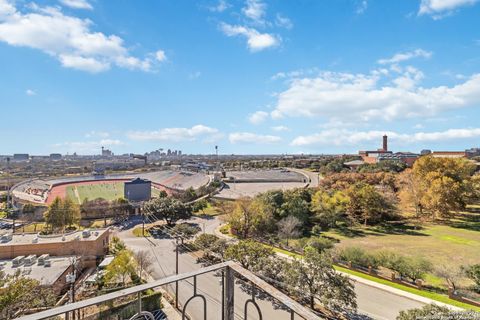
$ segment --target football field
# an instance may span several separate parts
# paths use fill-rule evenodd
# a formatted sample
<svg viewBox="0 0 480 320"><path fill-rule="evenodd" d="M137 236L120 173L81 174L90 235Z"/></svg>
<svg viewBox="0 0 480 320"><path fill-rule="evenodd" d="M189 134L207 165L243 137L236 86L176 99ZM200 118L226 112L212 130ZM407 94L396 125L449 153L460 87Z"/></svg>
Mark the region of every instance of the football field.
<svg viewBox="0 0 480 320"><path fill-rule="evenodd" d="M102 183L90 184L76 185L68 186L66 190L67 196L79 204L81 204L85 199L92 200L99 198L102 198L110 201L113 200L124 197L124 182L113 182L111 183Z"/></svg>

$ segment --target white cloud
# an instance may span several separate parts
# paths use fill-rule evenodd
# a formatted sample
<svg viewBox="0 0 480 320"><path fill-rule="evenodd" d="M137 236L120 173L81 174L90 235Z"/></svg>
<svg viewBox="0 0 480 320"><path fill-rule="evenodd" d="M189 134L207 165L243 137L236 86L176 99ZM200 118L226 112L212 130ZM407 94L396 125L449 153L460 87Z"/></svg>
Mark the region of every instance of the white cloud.
<svg viewBox="0 0 480 320"><path fill-rule="evenodd" d="M264 17L266 13L266 4L259 0L247 0L243 9L242 7L242 11L245 16L255 22L263 24L264 22Z"/></svg>
<svg viewBox="0 0 480 320"><path fill-rule="evenodd" d="M64 5L74 9L85 9L92 10L93 8L91 4L88 1L84 0L60 0L60 2Z"/></svg>
<svg viewBox="0 0 480 320"><path fill-rule="evenodd" d="M464 81L454 86L440 86L428 88L423 88L416 84L424 75L415 68L407 67L399 77L390 82L388 75L375 70L368 74L359 74L324 72L315 77L294 79L290 81L288 89L278 94L275 109L271 114L273 118L280 118L286 116L321 117L331 120L343 120L368 121L372 119L379 119L390 120L423 116L433 116L442 111L474 106L480 104L480 74L474 74Z"/></svg>
<svg viewBox="0 0 480 320"><path fill-rule="evenodd" d="M86 152L100 152L100 149L102 146L107 147L121 146L125 144L121 140L113 139L100 139L102 140L90 141L68 142L54 144L54 147L60 150L64 150L70 152L75 152L79 153Z"/></svg>
<svg viewBox="0 0 480 320"><path fill-rule="evenodd" d="M289 131L291 130L288 127L281 125L277 126L274 126L270 128L274 131L280 132Z"/></svg>
<svg viewBox="0 0 480 320"><path fill-rule="evenodd" d="M465 129L450 129L445 131L433 132L420 132L409 134L400 133L389 131L355 131L344 129L335 129L327 130L311 135L297 137L290 144L294 146L324 145L349 146L358 146L362 143L381 141L381 137L386 133L390 140L405 144L409 144L427 142L433 142L451 140L456 140L480 137L480 128L467 128Z"/></svg>
<svg viewBox="0 0 480 320"><path fill-rule="evenodd" d="M164 51L163 50L159 50L155 53L155 57L158 61L162 62L167 60L167 57Z"/></svg>
<svg viewBox="0 0 480 320"><path fill-rule="evenodd" d="M229 140L232 144L241 143L263 144L267 144L276 143L281 141L281 138L277 136L269 135L261 135L253 133L247 132L237 132L229 134Z"/></svg>
<svg viewBox="0 0 480 320"><path fill-rule="evenodd" d="M110 137L110 133L102 131L97 131L93 130L85 134L85 137L88 138L99 137L104 139Z"/></svg>
<svg viewBox="0 0 480 320"><path fill-rule="evenodd" d="M133 131L127 133L127 137L132 140L141 141L168 141L172 142L189 141L195 141L202 137L206 141L211 141L212 139L216 139L220 137L220 133L217 129L202 125L196 125L190 128L164 128L159 130L151 131Z"/></svg>
<svg viewBox="0 0 480 320"><path fill-rule="evenodd" d="M208 9L213 12L222 12L229 8L230 6L231 5L224 0L219 0L217 4L214 6L209 7Z"/></svg>
<svg viewBox="0 0 480 320"><path fill-rule="evenodd" d="M259 124L263 122L269 117L269 113L268 113L264 111L257 111L254 113L249 115L248 119L250 123L255 124Z"/></svg>
<svg viewBox="0 0 480 320"><path fill-rule="evenodd" d="M29 96L33 96L37 94L36 93L35 91L31 89L27 89L25 92L25 94Z"/></svg>
<svg viewBox="0 0 480 320"><path fill-rule="evenodd" d="M356 11L357 14L362 14L367 10L368 6L368 1L366 0L362 0L358 5Z"/></svg>
<svg viewBox="0 0 480 320"><path fill-rule="evenodd" d="M280 27L286 28L287 29L291 29L293 28L293 24L291 20L289 18L277 13L276 15L275 24Z"/></svg>
<svg viewBox="0 0 480 320"><path fill-rule="evenodd" d="M142 59L132 56L124 45L123 39L115 35L106 35L100 32L91 31L93 22L88 19L82 19L62 13L59 8L49 7L40 7L35 4L29 5L29 12L22 12L16 9L10 0L0 0L0 40L13 46L34 48L42 51L59 60L64 67L77 69L94 73L110 69L112 65L124 68L148 71L154 69L155 63L151 54Z"/></svg>
<svg viewBox="0 0 480 320"><path fill-rule="evenodd" d="M461 7L474 5L479 0L421 0L420 6L418 14L421 15L427 14L432 16L435 19L440 19L449 14L456 9Z"/></svg>
<svg viewBox="0 0 480 320"><path fill-rule="evenodd" d="M220 28L224 34L230 37L237 36L241 35L247 38L247 45L250 51L255 52L263 50L270 47L274 47L278 45L281 41L278 36L267 33L261 33L255 29L238 25L232 25L225 23L221 23Z"/></svg>
<svg viewBox="0 0 480 320"><path fill-rule="evenodd" d="M378 60L379 65L380 64L394 64L408 60L415 58L420 57L427 59L428 59L432 56L432 52L427 51L422 49L415 49L417 50L402 53L398 53L393 56L393 57L385 59L382 59Z"/></svg>

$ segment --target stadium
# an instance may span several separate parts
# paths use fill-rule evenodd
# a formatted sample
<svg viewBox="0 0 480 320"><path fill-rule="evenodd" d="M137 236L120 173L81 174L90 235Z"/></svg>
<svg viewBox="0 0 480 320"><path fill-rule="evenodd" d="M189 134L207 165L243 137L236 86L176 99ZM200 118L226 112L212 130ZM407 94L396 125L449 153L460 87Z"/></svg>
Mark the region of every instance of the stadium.
<svg viewBox="0 0 480 320"><path fill-rule="evenodd" d="M14 186L12 189L13 200L18 207L28 203L41 206L50 204L56 197L64 198L68 197L80 204L86 199L92 200L98 198L103 198L107 200L112 200L120 198L124 196L124 183L137 178L145 179L151 181L152 191L152 195L157 195L160 191L164 190L168 193L178 190L184 190L191 187L197 189L209 183L211 178L206 174L200 173L181 171L164 170L164 171L131 174L96 176L93 175L87 176L63 177L49 180L35 179L24 181Z"/></svg>

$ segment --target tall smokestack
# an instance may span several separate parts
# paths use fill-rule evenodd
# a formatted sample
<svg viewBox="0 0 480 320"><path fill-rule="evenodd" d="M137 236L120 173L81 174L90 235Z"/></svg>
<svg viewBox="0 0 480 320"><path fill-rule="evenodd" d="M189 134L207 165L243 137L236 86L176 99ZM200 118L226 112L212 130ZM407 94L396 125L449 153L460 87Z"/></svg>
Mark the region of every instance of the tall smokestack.
<svg viewBox="0 0 480 320"><path fill-rule="evenodd" d="M384 135L383 138L383 151L388 151L388 139L387 135Z"/></svg>

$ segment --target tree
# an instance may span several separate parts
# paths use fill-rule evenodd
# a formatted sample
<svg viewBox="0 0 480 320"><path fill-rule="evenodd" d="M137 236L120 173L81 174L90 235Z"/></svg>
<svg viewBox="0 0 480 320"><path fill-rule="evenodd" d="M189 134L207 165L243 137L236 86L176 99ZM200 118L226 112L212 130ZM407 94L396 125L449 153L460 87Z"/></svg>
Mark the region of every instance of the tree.
<svg viewBox="0 0 480 320"><path fill-rule="evenodd" d="M7 276L2 272L0 270L0 319L12 319L20 316L25 313L25 311L39 307L47 307L52 306L56 303L56 298L51 288L48 288L40 285L39 281L29 278L23 277L18 273L12 276Z"/></svg>
<svg viewBox="0 0 480 320"><path fill-rule="evenodd" d="M117 253L115 257L111 263L107 266L106 271L104 278L105 282L111 286L115 286L119 284L123 287L127 284L127 280L132 279L136 274L137 267L133 256L131 251L124 249Z"/></svg>
<svg viewBox="0 0 480 320"><path fill-rule="evenodd" d="M80 220L80 215L81 217L79 206L73 202L74 201L67 197L63 201L64 223L70 227L75 224L78 224Z"/></svg>
<svg viewBox="0 0 480 320"><path fill-rule="evenodd" d="M417 160L414 165L412 171L415 176L415 187L419 195L421 196L419 205L424 209L431 213L432 219L436 219L438 215L441 216L448 216L453 212L461 210L465 208L466 202L471 194L472 186L472 176L475 171L475 165L466 159L454 158L435 158L431 156L424 156Z"/></svg>
<svg viewBox="0 0 480 320"><path fill-rule="evenodd" d="M192 204L192 208L193 212L197 212L202 211L202 213L204 213L204 211L203 210L207 208L208 207L208 203L206 199L202 199L197 201Z"/></svg>
<svg viewBox="0 0 480 320"><path fill-rule="evenodd" d="M149 251L143 250L142 251L138 251L133 254L133 256L135 260L137 268L137 274L140 279L142 279L144 274L148 274L152 271L152 267L153 259Z"/></svg>
<svg viewBox="0 0 480 320"><path fill-rule="evenodd" d="M438 265L435 269L435 274L439 277L444 279L447 284L447 286L452 288L454 292L456 291L457 287L457 283L462 277L463 273L461 269L457 267L452 264L441 264L443 265Z"/></svg>
<svg viewBox="0 0 480 320"><path fill-rule="evenodd" d="M67 198L63 200L57 196L50 205L44 216L47 225L49 225L52 230L57 229L63 229L67 226L71 226L78 223L80 219L80 211L78 207L71 199Z"/></svg>
<svg viewBox="0 0 480 320"><path fill-rule="evenodd" d="M310 214L310 206L311 196L304 190L297 190L284 191L284 201L280 209L280 216L283 218L289 216L293 216L300 220L303 227L309 222Z"/></svg>
<svg viewBox="0 0 480 320"><path fill-rule="evenodd" d="M468 277L472 280L474 281L475 285L474 289L475 291L480 293L480 264L476 264L465 268L465 272Z"/></svg>
<svg viewBox="0 0 480 320"><path fill-rule="evenodd" d="M145 202L142 209L145 214L152 216L156 219L163 219L169 226L173 226L178 220L183 219L187 219L191 217L191 207L184 204L177 199L170 197L165 198L155 198Z"/></svg>
<svg viewBox="0 0 480 320"><path fill-rule="evenodd" d="M366 226L367 224L376 222L383 216L392 210L392 204L387 202L387 200L371 185L363 183L357 183L346 190L346 194L349 199L346 209L346 211L351 220L361 222Z"/></svg>
<svg viewBox="0 0 480 320"><path fill-rule="evenodd" d="M228 247L225 252L225 258L228 260L232 260L236 261L241 264L244 268L254 272L261 270L265 262L274 255L273 250L257 242L250 240L242 240Z"/></svg>
<svg viewBox="0 0 480 320"><path fill-rule="evenodd" d="M348 202L348 197L341 191L335 191L331 193L327 192L323 190L319 190L313 195L311 205L312 210L315 214L314 221L324 228L328 229L336 226L336 223L339 219L342 214L345 213Z"/></svg>
<svg viewBox="0 0 480 320"><path fill-rule="evenodd" d="M195 236L200 230L200 228L196 225L191 224L187 223L182 223L174 226L171 230L171 234L176 237L180 237L182 239L182 243L185 239L189 239Z"/></svg>
<svg viewBox="0 0 480 320"><path fill-rule="evenodd" d="M122 250L126 249L126 246L118 237L114 236L113 235L112 240L110 243L110 247L109 249L110 253L115 255L122 251Z"/></svg>
<svg viewBox="0 0 480 320"><path fill-rule="evenodd" d="M440 306L436 304L430 304L422 307L403 311L402 310L396 320L407 320L430 319L446 319L453 320L474 319L478 319L479 317L478 313L471 311L462 311L452 310L449 308L444 306Z"/></svg>
<svg viewBox="0 0 480 320"><path fill-rule="evenodd" d="M287 265L286 277L286 281L290 288L292 295L308 300L310 307L315 310L315 299L317 299L326 307L332 311L336 311L340 310L351 311L356 309L356 297L353 285L348 278L337 273L333 267L332 259L329 253L320 253L315 249L306 247L303 260L294 260Z"/></svg>
<svg viewBox="0 0 480 320"><path fill-rule="evenodd" d="M334 247L334 244L332 240L322 237L314 237L309 240L304 248L309 247L314 249L320 253L322 253Z"/></svg>
<svg viewBox="0 0 480 320"><path fill-rule="evenodd" d="M237 235L243 239L249 238L254 232L255 228L258 224L259 218L260 216L253 203L252 199L248 198L242 198L235 201L235 206L233 210L228 214L226 219L230 226L232 233Z"/></svg>
<svg viewBox="0 0 480 320"><path fill-rule="evenodd" d="M130 213L132 209L132 207L128 200L124 198L120 198L113 200L110 205L111 211L116 221L120 221L126 219Z"/></svg>
<svg viewBox="0 0 480 320"><path fill-rule="evenodd" d="M288 247L288 244L289 238L294 238L298 237L301 233L299 229L302 225L301 221L296 217L294 216L287 216L281 220L277 223L279 232L278 233L280 238L285 239L286 239L286 243Z"/></svg>

